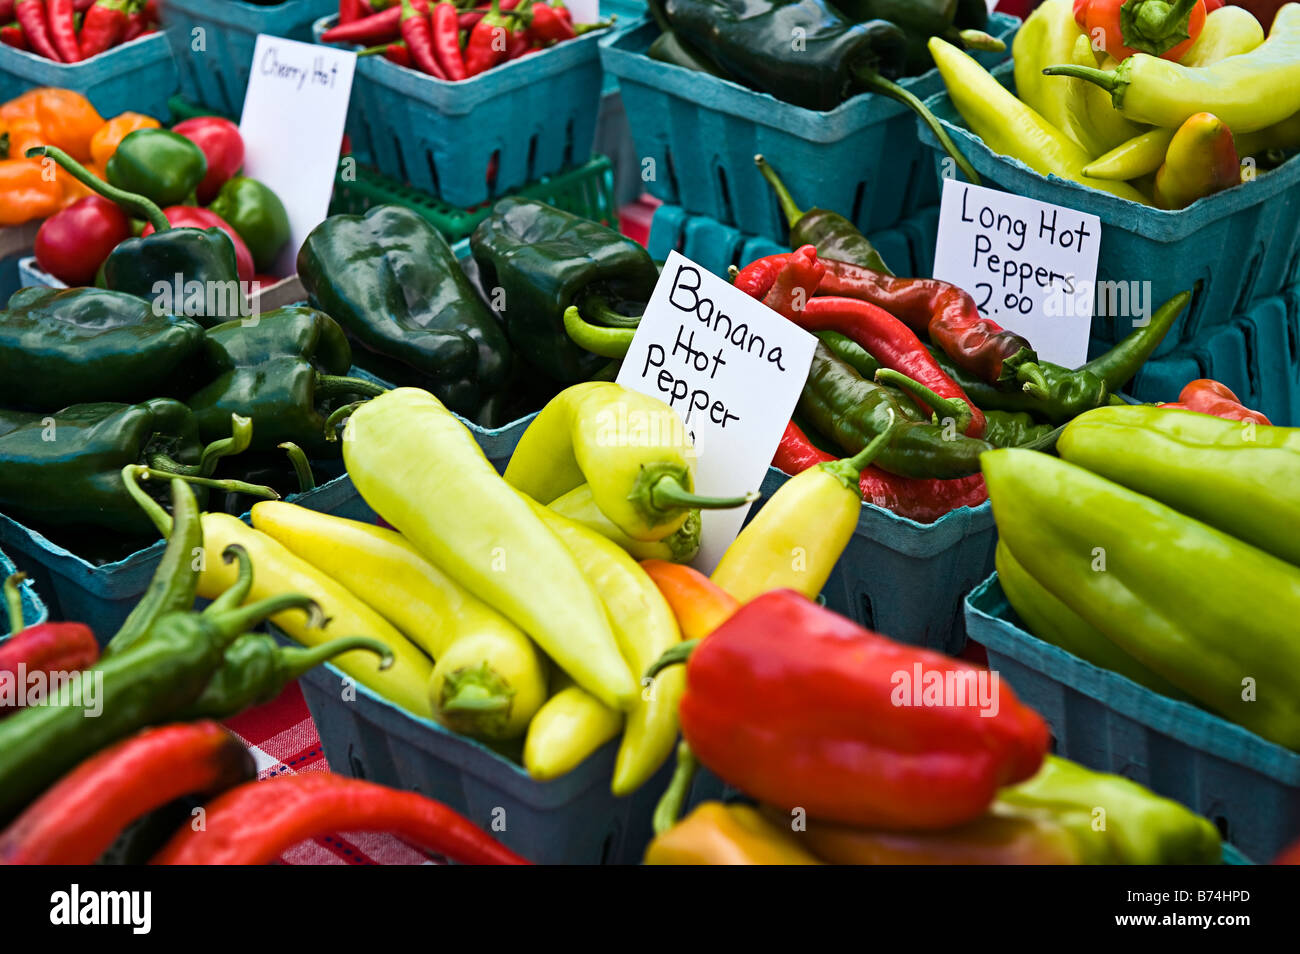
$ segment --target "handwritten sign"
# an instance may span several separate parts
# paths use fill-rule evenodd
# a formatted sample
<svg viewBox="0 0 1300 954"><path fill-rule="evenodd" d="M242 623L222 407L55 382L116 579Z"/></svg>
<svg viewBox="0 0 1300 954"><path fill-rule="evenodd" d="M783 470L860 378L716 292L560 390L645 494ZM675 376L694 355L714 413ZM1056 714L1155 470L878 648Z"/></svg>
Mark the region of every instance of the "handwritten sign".
<svg viewBox="0 0 1300 954"><path fill-rule="evenodd" d="M680 413L697 453L695 492L713 496L732 496L759 489L806 379L817 339L759 302L676 252L671 252L617 378L619 384L663 400ZM702 512L701 550L694 566L710 573L741 529L748 508Z"/></svg>
<svg viewBox="0 0 1300 954"><path fill-rule="evenodd" d="M1101 225L1097 216L948 178L944 183L935 254L934 277L957 285L972 294L983 316L1029 339L1042 359L1075 368L1085 362L1093 308Z"/></svg>
<svg viewBox="0 0 1300 954"><path fill-rule="evenodd" d="M246 148L244 174L259 180L276 192L287 209L292 235L275 266L276 276L294 273L297 252L310 231L327 216L335 178L356 61L355 53L261 34L256 42L240 127Z"/></svg>

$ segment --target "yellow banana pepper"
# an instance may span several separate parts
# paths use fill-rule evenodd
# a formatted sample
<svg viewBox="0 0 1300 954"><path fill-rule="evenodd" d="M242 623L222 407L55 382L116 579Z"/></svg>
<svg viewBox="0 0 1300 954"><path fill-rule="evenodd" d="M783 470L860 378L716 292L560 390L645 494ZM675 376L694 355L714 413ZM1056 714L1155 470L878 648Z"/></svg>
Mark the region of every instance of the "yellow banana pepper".
<svg viewBox="0 0 1300 954"><path fill-rule="evenodd" d="M611 709L565 677L560 677L558 690L537 712L530 723L525 741L523 759L525 768L535 780L548 781L568 773L619 733L623 726L624 717L621 713Z"/></svg>
<svg viewBox="0 0 1300 954"><path fill-rule="evenodd" d="M548 506L553 511L580 523L617 544L638 560L657 559L675 563L686 563L694 559L699 552L701 525L699 513L696 509L689 512L685 521L676 532L658 541L635 540L624 533L599 509L589 484L585 483L551 502Z"/></svg>

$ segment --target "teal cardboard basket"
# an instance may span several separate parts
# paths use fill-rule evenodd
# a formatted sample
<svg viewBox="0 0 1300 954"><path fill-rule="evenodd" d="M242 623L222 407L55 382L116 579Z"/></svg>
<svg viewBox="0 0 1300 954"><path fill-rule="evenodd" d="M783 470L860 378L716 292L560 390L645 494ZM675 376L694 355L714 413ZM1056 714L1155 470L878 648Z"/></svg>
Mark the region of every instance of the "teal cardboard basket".
<svg viewBox="0 0 1300 954"><path fill-rule="evenodd" d="M611 35L600 47L604 68L617 78L648 191L660 200L735 227L751 236L778 237L785 231L774 195L753 164L755 153L767 155L802 207L825 207L846 216L868 234L893 225L909 213L938 199L925 153L918 143L909 111L899 104L876 94L857 95L833 110L822 112L797 107L730 81L653 60L645 54L660 29L651 22ZM903 79L899 84L922 99L943 88L936 68L920 76ZM1006 41L1008 48L1021 22L1016 18L994 13L988 31ZM977 56L988 67L1009 55L1005 52Z"/></svg>
<svg viewBox="0 0 1300 954"><path fill-rule="evenodd" d="M22 625L26 628L46 622L49 616L46 606L37 593L34 582L30 578L21 584L19 590L20 596ZM0 552L0 584L16 571L16 567L1 549ZM7 616L0 616L0 626L4 627L0 632L0 641L13 634L9 628Z"/></svg>
<svg viewBox="0 0 1300 954"><path fill-rule="evenodd" d="M242 112L257 36L262 33L311 43L313 22L338 7L336 0L285 0L275 5L259 5L239 0L163 0L161 13L163 25L172 46L180 73L180 87L185 98L225 116L238 117Z"/></svg>
<svg viewBox="0 0 1300 954"><path fill-rule="evenodd" d="M597 44L606 31L596 31L459 82L444 81L395 64L378 55L358 61L346 125L356 155L385 174L434 195L453 206L469 208L507 194L542 177L585 162L591 158L601 94L601 70ZM314 34L319 39L335 18L326 16L315 23Z"/></svg>
<svg viewBox="0 0 1300 954"><path fill-rule="evenodd" d="M447 805L532 862L544 864L638 864L652 836L651 821L655 805L672 775L672 758L634 795L616 799L609 790L619 740L612 740L568 774L547 782L536 781L517 763L481 743L400 709L359 684L345 699L343 674L330 663L312 669L298 681L332 772L424 794Z"/></svg>
<svg viewBox="0 0 1300 954"><path fill-rule="evenodd" d="M655 210L647 246L653 258L663 260L671 249L677 251L718 275L725 276L730 265L741 268L758 258L790 251L789 246L781 241L746 234L736 228L701 215L692 215L678 206L662 205ZM938 207L934 206L913 213L893 227L879 230L869 237L888 265L899 275L929 277L933 268L933 254L938 221Z"/></svg>
<svg viewBox="0 0 1300 954"><path fill-rule="evenodd" d="M167 100L178 88L178 70L168 40L162 33L155 32L120 45L82 62L70 64L53 62L39 55L0 44L0 103L9 100L32 88L55 87L73 90L85 96L106 120L128 110L163 119L168 117Z"/></svg>
<svg viewBox="0 0 1300 954"><path fill-rule="evenodd" d="M1184 210L1168 211L1140 205L1056 176L1042 176L1016 159L996 154L966 127L945 91L925 101L982 178L985 186L1097 215L1102 223L1097 282L1149 282L1149 302L1154 307L1199 282L1203 284L1188 310L1156 352L1161 356L1199 343L1261 298L1277 295L1300 279L1300 155L1250 181L1201 200ZM1091 336L1101 342L1117 342L1133 329L1132 318L1097 315L1092 321ZM943 162L938 142L927 128L917 125L922 141L932 149L936 163ZM1014 91L1013 67L1007 62L992 72L1005 86Z"/></svg>
<svg viewBox="0 0 1300 954"><path fill-rule="evenodd" d="M1021 627L994 574L966 597L967 636L987 648L989 667L1008 681L1022 702L1040 713L1052 729L1057 753L1090 767L1123 775L1182 803L1213 821L1223 837L1251 858L1266 862L1300 836L1300 755L1193 705L1173 701L1114 673L1105 671L1029 634Z"/></svg>

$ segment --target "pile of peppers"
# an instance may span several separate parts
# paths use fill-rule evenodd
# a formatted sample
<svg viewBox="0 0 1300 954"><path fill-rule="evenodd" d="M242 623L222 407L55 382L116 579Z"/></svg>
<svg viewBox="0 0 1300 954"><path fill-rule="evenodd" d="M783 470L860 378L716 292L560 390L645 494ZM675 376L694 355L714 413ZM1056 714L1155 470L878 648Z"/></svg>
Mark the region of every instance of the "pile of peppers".
<svg viewBox="0 0 1300 954"><path fill-rule="evenodd" d="M978 63L941 37L930 40L930 50L964 122L994 151L1017 159L1041 174L1061 177L1140 203L1177 211L1278 165L1300 149L1300 5L1282 4L1266 23L1244 8L1211 0L1046 0L1031 13L1014 41L1015 93L1008 91Z"/></svg>

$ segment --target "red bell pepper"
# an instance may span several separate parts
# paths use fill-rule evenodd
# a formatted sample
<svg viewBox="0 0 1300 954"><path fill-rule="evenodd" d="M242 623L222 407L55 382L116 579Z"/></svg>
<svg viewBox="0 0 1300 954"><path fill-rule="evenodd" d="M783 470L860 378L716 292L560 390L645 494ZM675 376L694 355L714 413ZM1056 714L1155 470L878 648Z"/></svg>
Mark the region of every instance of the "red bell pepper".
<svg viewBox="0 0 1300 954"><path fill-rule="evenodd" d="M784 812L802 808L810 818L892 830L942 829L976 819L987 810L999 788L1032 777L1041 765L1050 738L1046 723L993 674L934 652L904 645L866 630L790 590L776 590L750 601L705 639L670 651L660 663L689 654L680 715L683 736L696 758L726 782Z"/></svg>
<svg viewBox="0 0 1300 954"><path fill-rule="evenodd" d="M22 28L30 50L55 62L61 62L61 56L52 41L49 24L43 0L17 0L13 14Z"/></svg>
<svg viewBox="0 0 1300 954"><path fill-rule="evenodd" d="M1074 0L1074 18L1082 30L1091 37L1102 35L1102 50L1117 60L1123 60L1137 52L1143 52L1176 62L1180 60L1203 30L1207 12L1205 0L1083 0Z"/></svg>
<svg viewBox="0 0 1300 954"><path fill-rule="evenodd" d="M189 139L197 145L204 154L207 164L207 172L196 190L197 199L204 204L211 202L224 184L241 171L245 157L245 145L237 125L229 120L214 116L204 116L190 119L174 125L173 131Z"/></svg>
<svg viewBox="0 0 1300 954"><path fill-rule="evenodd" d="M217 214L205 209L189 206L171 206L162 210L172 227L181 228L185 227L202 229L219 228L230 236L235 247L236 260L239 281L249 282L253 280L255 272L253 259L250 251L235 229ZM145 226L141 236L147 236L153 233L154 227L150 224Z"/></svg>
<svg viewBox="0 0 1300 954"><path fill-rule="evenodd" d="M128 217L116 203L97 195L91 195L78 200L44 221L38 230L35 242L35 259L42 269L70 286L91 285L100 266L117 245L131 236L132 230Z"/></svg>
<svg viewBox="0 0 1300 954"><path fill-rule="evenodd" d="M207 806L206 827L199 832L183 827L153 860L153 864L183 865L206 864L265 864L296 843L336 831L390 832L419 847L466 864L529 864L524 860L447 806L414 792L398 791L369 782L325 773L310 773L245 784L222 795Z"/></svg>
<svg viewBox="0 0 1300 954"><path fill-rule="evenodd" d="M38 672L49 675L78 672L94 664L99 656L98 646L91 628L76 622L46 623L24 629L19 587L26 577L24 573L14 573L4 581L3 587L10 637L0 643L0 685L11 682L13 689L26 684L25 676ZM12 713L19 705L9 705L6 693L0 693L0 717ZM22 696L15 696L14 703L20 702Z"/></svg>
<svg viewBox="0 0 1300 954"><path fill-rule="evenodd" d="M196 793L213 794L256 778L256 762L242 741L214 721L204 721L149 728L106 749L84 762L39 797L0 836L0 864L93 864L131 822L179 797Z"/></svg>

